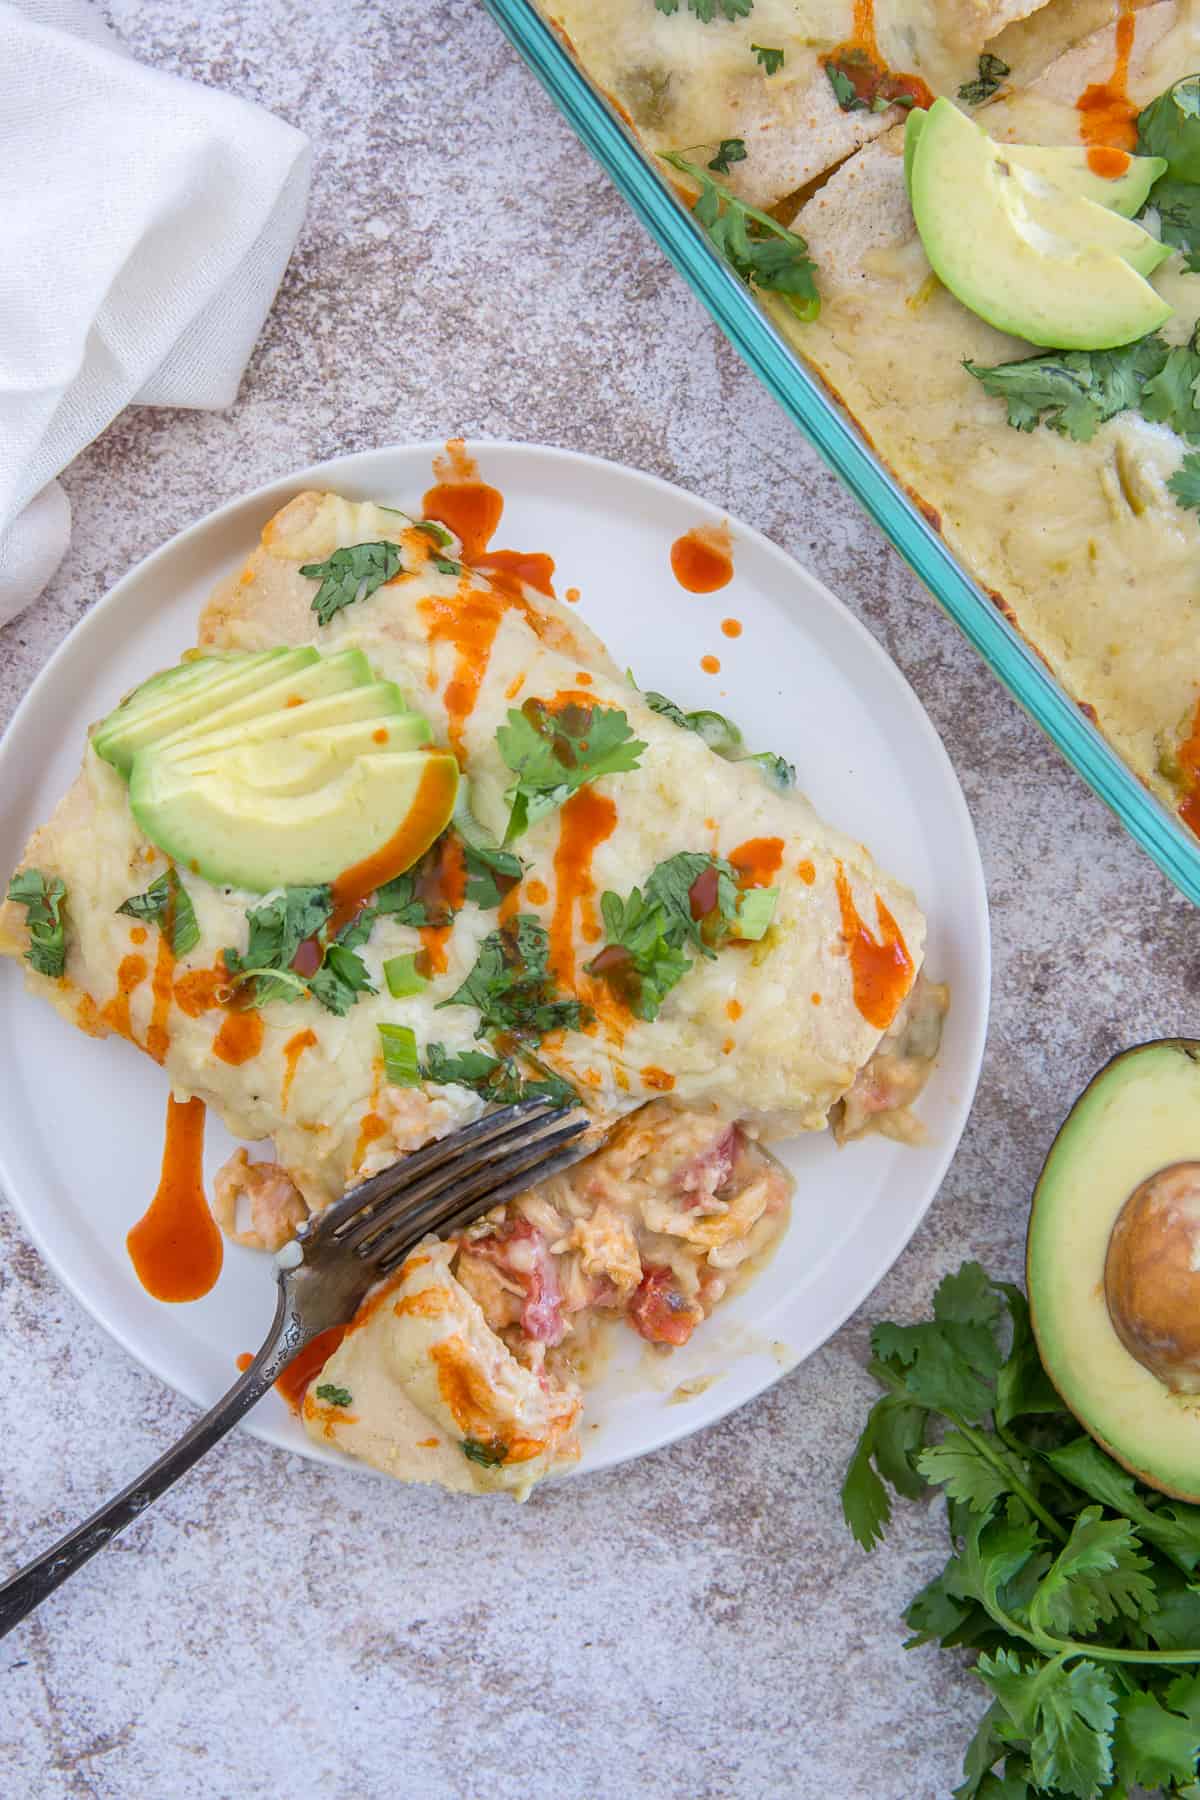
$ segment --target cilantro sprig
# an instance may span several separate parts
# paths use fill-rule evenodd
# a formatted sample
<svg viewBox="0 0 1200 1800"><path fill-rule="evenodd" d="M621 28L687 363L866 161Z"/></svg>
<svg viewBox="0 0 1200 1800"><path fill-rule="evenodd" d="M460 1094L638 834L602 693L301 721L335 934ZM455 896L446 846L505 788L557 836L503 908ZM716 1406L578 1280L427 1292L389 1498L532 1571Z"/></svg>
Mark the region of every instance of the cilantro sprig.
<svg viewBox="0 0 1200 1800"><path fill-rule="evenodd" d="M1164 1499L1138 1482L1085 1436L1062 1406L1039 1361L1024 1294L968 1262L938 1286L931 1319L914 1325L880 1324L872 1334L872 1372L885 1392L872 1408L844 1480L842 1503L848 1526L864 1549L875 1547L892 1519L891 1491L915 1500L940 1487L946 1499L951 1555L944 1569L914 1598L905 1614L912 1646L933 1642L976 1652L974 1670L992 1701L966 1752L959 1800L1016 1800L1035 1795L1118 1800L1137 1784L1196 1799L1200 1792L1200 1585L1200 1507Z"/></svg>
<svg viewBox="0 0 1200 1800"><path fill-rule="evenodd" d="M30 943L24 957L37 972L52 978L61 977L65 970L66 948L64 910L67 898L67 885L58 877L48 877L39 870L30 868L18 871L10 880L6 898L25 907Z"/></svg>
<svg viewBox="0 0 1200 1800"><path fill-rule="evenodd" d="M806 240L764 212L743 201L708 171L679 152L660 152L661 159L699 185L700 193L691 213L722 257L747 286L778 294L801 321L809 322L818 317L820 302L815 282L815 263L808 257Z"/></svg>
<svg viewBox="0 0 1200 1800"><path fill-rule="evenodd" d="M298 573L321 583L311 604L320 626L328 625L337 612L357 601L368 597L397 574L403 565L400 546L388 541L362 543L335 549L325 561L301 566Z"/></svg>
<svg viewBox="0 0 1200 1800"><path fill-rule="evenodd" d="M172 952L177 957L185 955L199 943L201 934L191 899L173 864L141 894L132 896L116 909L119 914L158 925L163 934L170 933Z"/></svg>
<svg viewBox="0 0 1200 1800"><path fill-rule="evenodd" d="M1156 333L1114 350L1050 352L991 367L965 361L963 367L991 394L1006 401L1009 425L1020 431L1031 431L1040 424L1083 443L1091 439L1100 425L1120 412L1140 408L1146 386L1160 376L1173 352ZM1180 372L1178 362L1171 386L1177 385ZM1196 373L1200 373L1200 358L1196 361Z"/></svg>
<svg viewBox="0 0 1200 1800"><path fill-rule="evenodd" d="M489 934L480 945L475 963L461 986L438 1007L471 1006L481 1015L476 1034L480 1038L492 1031L506 1033L534 1045L546 1034L562 1029L578 1029L590 1015L577 999L558 996L549 966L549 940L547 932L533 914L518 914L514 921Z"/></svg>
<svg viewBox="0 0 1200 1800"><path fill-rule="evenodd" d="M507 723L496 734L499 751L516 778L504 795L511 811L504 839L505 847L524 833L536 821L563 804L576 789L605 775L635 770L647 745L633 736L626 714L620 709L571 701L555 709L539 698L529 698L519 711L509 710Z"/></svg>

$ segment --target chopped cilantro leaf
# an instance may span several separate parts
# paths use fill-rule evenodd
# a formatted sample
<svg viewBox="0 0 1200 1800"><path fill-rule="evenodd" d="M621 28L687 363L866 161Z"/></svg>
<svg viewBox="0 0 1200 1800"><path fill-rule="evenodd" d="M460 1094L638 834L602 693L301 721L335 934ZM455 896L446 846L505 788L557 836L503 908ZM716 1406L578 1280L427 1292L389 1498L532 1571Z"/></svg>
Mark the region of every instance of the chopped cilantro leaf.
<svg viewBox="0 0 1200 1800"><path fill-rule="evenodd" d="M860 48L853 48L832 54L824 62L825 71L839 108L844 112L867 111L873 114L885 113L893 104L911 108L915 103L915 95L905 84L905 78L896 76Z"/></svg>
<svg viewBox="0 0 1200 1800"><path fill-rule="evenodd" d="M462 1440L460 1446L465 1457L476 1464L487 1467L499 1466L506 1460L510 1447L499 1439L480 1440L469 1437Z"/></svg>
<svg viewBox="0 0 1200 1800"><path fill-rule="evenodd" d="M497 731L497 743L504 760L516 778L504 796L511 809L504 841L506 845L524 833L530 825L562 804L576 789L605 775L637 769L646 744L633 736L626 714L617 708L569 702L555 710L541 700L531 697L519 711L509 710L508 723Z"/></svg>
<svg viewBox="0 0 1200 1800"><path fill-rule="evenodd" d="M117 909L118 913L158 925L165 936L170 931L172 952L177 957L185 955L198 943L201 935L191 900L173 865L158 877L144 893L129 898Z"/></svg>
<svg viewBox="0 0 1200 1800"><path fill-rule="evenodd" d="M722 139L715 155L707 164L708 169L723 174L729 173L732 164L746 160L747 154L744 140L738 138Z"/></svg>
<svg viewBox="0 0 1200 1800"><path fill-rule="evenodd" d="M1161 178L1152 189L1147 204L1158 212L1162 240L1183 253L1186 267L1190 272L1200 272L1200 185L1174 179L1168 175Z"/></svg>
<svg viewBox="0 0 1200 1800"><path fill-rule="evenodd" d="M748 16L753 9L753 0L687 0L688 8L701 22L708 23L717 18L733 21ZM669 17L677 12L679 0L655 0L656 9Z"/></svg>
<svg viewBox="0 0 1200 1800"><path fill-rule="evenodd" d="M967 105L978 106L993 96L1010 73L1010 66L1000 58L988 52L979 55L977 79L960 85L957 97Z"/></svg>
<svg viewBox="0 0 1200 1800"><path fill-rule="evenodd" d="M1144 382L1140 405L1143 416L1149 420L1166 424L1188 442L1200 442L1200 359L1195 335L1189 344L1172 348L1158 371L1150 375Z"/></svg>
<svg viewBox="0 0 1200 1800"><path fill-rule="evenodd" d="M807 241L769 215L743 202L712 175L677 152L659 152L663 160L698 184L701 192L692 209L693 218L741 280L749 286L779 294L800 320L811 321L817 317L820 304L815 282L815 265L807 255Z"/></svg>
<svg viewBox="0 0 1200 1800"><path fill-rule="evenodd" d="M327 1010L339 1016L346 1014L355 1003L360 993L373 994L377 991L372 984L365 966L357 953L339 941L326 946L323 962L309 982L309 991Z"/></svg>
<svg viewBox="0 0 1200 1800"><path fill-rule="evenodd" d="M785 64L785 53L783 49L751 44L750 48L766 75L773 75Z"/></svg>
<svg viewBox="0 0 1200 1800"><path fill-rule="evenodd" d="M524 870L521 862L512 852L464 839L463 850L467 874L466 898L484 910L489 910L499 906L506 894L521 881Z"/></svg>
<svg viewBox="0 0 1200 1800"><path fill-rule="evenodd" d="M59 877L48 878L40 871L31 868L18 871L11 879L7 892L7 899L26 908L26 922L31 944L24 957L37 972L52 978L62 977L66 959L64 907L68 889Z"/></svg>
<svg viewBox="0 0 1200 1800"><path fill-rule="evenodd" d="M433 559L435 568L441 573L451 576L458 577L463 574L463 566L461 562L447 558L438 557Z"/></svg>
<svg viewBox="0 0 1200 1800"><path fill-rule="evenodd" d="M308 991L307 981L290 967L302 942L315 935L325 926L332 910L332 895L328 885L286 887L278 897L262 903L248 912L249 938L244 955L226 947L222 954L233 985L250 984L251 1004L258 1008L278 999L291 1000L303 997Z"/></svg>
<svg viewBox="0 0 1200 1800"><path fill-rule="evenodd" d="M693 966L685 947L696 947L707 959L716 956L709 939L728 933L738 919L738 891L732 866L706 853L683 852L655 866L643 889L634 888L626 900L610 890L601 896L601 912L607 936L606 946L587 966L588 973L606 981L640 1019L654 1021L665 997Z"/></svg>
<svg viewBox="0 0 1200 1800"><path fill-rule="evenodd" d="M316 1387L315 1392L317 1398L325 1401L330 1405L345 1408L352 1404L352 1394L346 1388L332 1384L323 1384Z"/></svg>
<svg viewBox="0 0 1200 1800"><path fill-rule="evenodd" d="M1161 373L1171 354L1162 339L1153 334L1116 350L1051 352L988 368L966 360L963 366L989 393L1007 401L1009 424L1018 430L1031 431L1040 423L1079 441L1089 441L1100 424L1119 413L1139 405L1145 384Z"/></svg>
<svg viewBox="0 0 1200 1800"><path fill-rule="evenodd" d="M1184 456L1178 470L1168 478L1166 485L1180 506L1200 511L1200 454L1193 452Z"/></svg>
<svg viewBox="0 0 1200 1800"><path fill-rule="evenodd" d="M338 548L325 561L301 566L299 573L321 583L311 603L320 625L328 625L337 612L355 602L368 597L397 574L402 566L401 548L392 542L380 541Z"/></svg>
<svg viewBox="0 0 1200 1800"><path fill-rule="evenodd" d="M1181 183L1200 184L1200 75L1192 74L1177 82L1154 100L1139 114L1137 121L1138 140L1137 149L1140 154L1165 158L1168 165L1165 176Z"/></svg>
<svg viewBox="0 0 1200 1800"><path fill-rule="evenodd" d="M481 943L474 966L461 986L439 1007L472 1006L481 1015L476 1035L482 1037L490 1030L504 1031L533 1044L546 1034L561 1029L578 1029L589 1015L577 999L555 997L553 979L548 967L549 941L547 932L533 915L519 914L513 923L489 934Z"/></svg>
<svg viewBox="0 0 1200 1800"><path fill-rule="evenodd" d="M530 1079L521 1073L515 1060L509 1057L502 1058L484 1051L472 1050L451 1054L438 1042L427 1045L423 1074L425 1079L439 1085L456 1084L471 1088L491 1103L505 1105L536 1098L546 1099L556 1106L570 1106L579 1100L576 1091L567 1081L538 1065L541 1074L539 1079Z"/></svg>

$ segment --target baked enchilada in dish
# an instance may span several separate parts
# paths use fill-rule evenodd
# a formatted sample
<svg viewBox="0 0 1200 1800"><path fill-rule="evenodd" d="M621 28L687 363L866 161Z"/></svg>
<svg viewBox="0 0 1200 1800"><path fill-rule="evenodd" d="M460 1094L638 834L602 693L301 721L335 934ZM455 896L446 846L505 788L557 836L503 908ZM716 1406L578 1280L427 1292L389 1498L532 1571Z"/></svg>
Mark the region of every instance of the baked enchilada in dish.
<svg viewBox="0 0 1200 1800"><path fill-rule="evenodd" d="M786 36L813 22L808 7L739 0L735 6L622 1L633 25L601 54L575 8L547 0L541 9L562 27L598 84L617 100L708 233L987 593L1162 805L1200 835L1200 275L1200 23L1189 1L1050 5L971 19L982 34L976 76L957 82L930 52L904 57L930 31L946 52L963 42L937 8L906 36L882 1L855 6L853 39L874 47L847 87L844 22L826 21L799 45ZM809 84L813 63L856 142L824 130L815 107L802 114L777 104L766 133L742 91ZM651 37L662 93L695 98L640 117L626 72ZM766 177L759 141L766 138L777 170L801 170L790 192ZM753 49L767 44L783 52L768 78ZM904 69L923 71L925 94L898 79Z"/></svg>
<svg viewBox="0 0 1200 1800"><path fill-rule="evenodd" d="M731 735L634 686L573 608L556 601L539 558L487 550L489 489L452 453L420 517L330 493L302 492L264 526L260 543L210 600L194 652L142 684L93 729L78 780L28 846L0 917L0 950L23 959L28 983L85 1032L125 1036L163 1066L176 1122L212 1106L236 1136L273 1150L239 1151L219 1174L212 1206L227 1237L269 1251L357 1181L496 1104L532 1093L589 1111L592 1154L446 1243L427 1241L318 1352L300 1404L309 1432L404 1479L519 1494L577 1457L582 1388L602 1330L619 1323L665 1351L684 1343L729 1290L769 1254L787 1222L791 1182L769 1152L771 1140L832 1126L844 1140L876 1128L904 1138L920 1130L910 1110L936 1055L946 991L924 977L924 922L915 898L812 810L778 755L741 755ZM150 1291L179 1299L142 1264L135 1231L130 1251Z"/></svg>

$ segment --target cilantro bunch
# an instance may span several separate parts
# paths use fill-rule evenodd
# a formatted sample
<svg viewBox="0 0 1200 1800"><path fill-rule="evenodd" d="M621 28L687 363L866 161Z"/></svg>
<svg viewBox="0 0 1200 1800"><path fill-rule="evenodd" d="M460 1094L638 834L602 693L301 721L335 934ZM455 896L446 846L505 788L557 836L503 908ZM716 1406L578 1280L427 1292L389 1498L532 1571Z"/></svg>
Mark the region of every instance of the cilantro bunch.
<svg viewBox="0 0 1200 1800"><path fill-rule="evenodd" d="M916 1596L905 1613L911 1647L934 1641L976 1653L974 1668L991 1701L967 1750L957 1800L1021 1800L1036 1795L1123 1800L1138 1786L1200 1800L1200 1508L1149 1491L1104 1453L1065 1411L1039 1360L1024 1295L969 1261L937 1287L931 1320L914 1325L880 1324L872 1334L872 1372L882 1387L847 1471L841 1499L848 1526L865 1550L879 1543L891 1518L890 1489L913 1500L942 1489L952 1552L943 1570Z"/></svg>

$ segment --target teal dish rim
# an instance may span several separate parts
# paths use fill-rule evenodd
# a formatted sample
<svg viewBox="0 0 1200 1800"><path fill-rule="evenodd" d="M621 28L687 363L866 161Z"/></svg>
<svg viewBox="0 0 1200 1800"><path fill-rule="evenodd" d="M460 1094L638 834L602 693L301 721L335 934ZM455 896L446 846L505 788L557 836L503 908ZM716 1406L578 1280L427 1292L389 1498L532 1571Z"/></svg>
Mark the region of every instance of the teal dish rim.
<svg viewBox="0 0 1200 1800"><path fill-rule="evenodd" d="M842 480L1024 710L1041 726L1063 755L1187 898L1200 905L1200 845L1138 780L957 560L812 374L808 372L739 279L723 263L609 105L583 75L552 28L526 0L482 0L485 7L675 267L774 398Z"/></svg>

